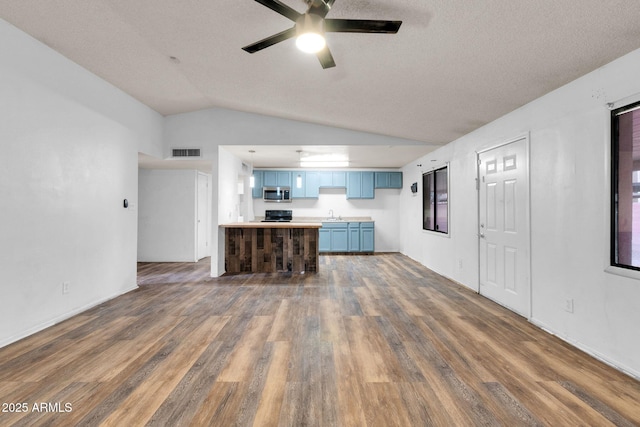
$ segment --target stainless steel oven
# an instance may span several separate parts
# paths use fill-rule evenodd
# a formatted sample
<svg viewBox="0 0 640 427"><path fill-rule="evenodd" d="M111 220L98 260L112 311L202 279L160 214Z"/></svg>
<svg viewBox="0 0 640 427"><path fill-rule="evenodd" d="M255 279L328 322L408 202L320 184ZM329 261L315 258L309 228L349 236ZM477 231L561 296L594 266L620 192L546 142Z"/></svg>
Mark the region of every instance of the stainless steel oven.
<svg viewBox="0 0 640 427"><path fill-rule="evenodd" d="M263 200L266 202L277 202L282 203L291 202L291 189L287 185L282 187L263 187Z"/></svg>
<svg viewBox="0 0 640 427"><path fill-rule="evenodd" d="M292 210L265 210L265 217L261 222L292 222Z"/></svg>

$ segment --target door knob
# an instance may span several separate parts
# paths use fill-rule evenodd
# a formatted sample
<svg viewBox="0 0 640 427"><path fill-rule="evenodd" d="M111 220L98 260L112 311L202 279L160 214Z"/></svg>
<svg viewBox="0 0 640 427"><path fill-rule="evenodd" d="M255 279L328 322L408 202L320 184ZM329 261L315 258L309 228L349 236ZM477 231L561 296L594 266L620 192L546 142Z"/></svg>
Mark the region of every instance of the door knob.
<svg viewBox="0 0 640 427"><path fill-rule="evenodd" d="M485 237L484 233L481 233L479 234L480 238L485 238Z"/></svg>

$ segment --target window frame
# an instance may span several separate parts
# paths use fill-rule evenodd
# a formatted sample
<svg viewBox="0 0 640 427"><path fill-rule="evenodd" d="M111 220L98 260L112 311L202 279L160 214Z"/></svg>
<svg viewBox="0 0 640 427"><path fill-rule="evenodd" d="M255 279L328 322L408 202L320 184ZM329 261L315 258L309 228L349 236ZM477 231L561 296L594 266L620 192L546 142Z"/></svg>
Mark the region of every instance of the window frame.
<svg viewBox="0 0 640 427"><path fill-rule="evenodd" d="M443 165L422 173L422 228L423 232L432 233L442 236L450 236L451 231L450 212L450 168L449 162ZM438 202L434 203L433 207L434 207L432 214L433 220L433 228L425 228L425 204L426 200L425 196L430 190L425 184L425 176L430 175L432 176L434 192L436 194L438 182L436 178L439 171L446 171L446 192L447 196L446 203L446 219L447 227L446 231L438 230L436 222L437 218L437 210Z"/></svg>
<svg viewBox="0 0 640 427"><path fill-rule="evenodd" d="M631 112L640 109L640 101L636 101L621 106L611 110L610 117L611 145L611 160L610 215L610 240L609 263L610 267L617 268L636 274L640 271L640 267L619 262L618 240L619 236L618 227L618 210L620 198L619 195L619 172L618 174L620 152L619 148L619 117L623 114Z"/></svg>

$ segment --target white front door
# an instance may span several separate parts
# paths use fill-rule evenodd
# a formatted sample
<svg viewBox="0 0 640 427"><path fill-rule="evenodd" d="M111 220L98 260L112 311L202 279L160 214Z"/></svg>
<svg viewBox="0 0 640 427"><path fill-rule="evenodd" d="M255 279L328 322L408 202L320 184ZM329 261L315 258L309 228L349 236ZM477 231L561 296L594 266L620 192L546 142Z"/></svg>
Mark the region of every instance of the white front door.
<svg viewBox="0 0 640 427"><path fill-rule="evenodd" d="M530 275L529 210L528 143L526 137L478 154L479 182L479 221L480 293L485 296L526 317L530 317Z"/></svg>

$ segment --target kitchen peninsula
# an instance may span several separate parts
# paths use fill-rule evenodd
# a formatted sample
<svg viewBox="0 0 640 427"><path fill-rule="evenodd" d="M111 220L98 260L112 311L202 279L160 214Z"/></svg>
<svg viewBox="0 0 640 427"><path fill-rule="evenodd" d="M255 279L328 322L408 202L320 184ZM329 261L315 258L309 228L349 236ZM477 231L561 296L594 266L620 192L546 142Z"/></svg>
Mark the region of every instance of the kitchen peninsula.
<svg viewBox="0 0 640 427"><path fill-rule="evenodd" d="M221 225L225 230L225 267L226 273L254 273L293 272L300 273L318 271L318 252L319 230L323 224L319 222L239 222Z"/></svg>

